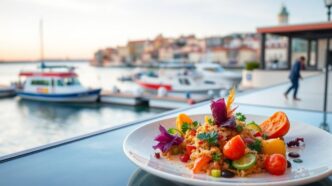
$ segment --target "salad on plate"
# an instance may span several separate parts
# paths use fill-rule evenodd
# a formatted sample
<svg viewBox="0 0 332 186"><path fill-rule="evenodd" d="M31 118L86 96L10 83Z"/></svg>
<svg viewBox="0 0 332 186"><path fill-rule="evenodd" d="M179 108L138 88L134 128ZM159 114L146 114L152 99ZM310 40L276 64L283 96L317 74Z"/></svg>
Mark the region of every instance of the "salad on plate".
<svg viewBox="0 0 332 186"><path fill-rule="evenodd" d="M211 116L205 116L204 122L193 121L188 115L182 113L177 116L176 121L173 128L166 129L161 124L159 127L160 133L154 139L157 143L152 147L155 151L154 157L158 159L163 158L170 160L174 160L183 162L187 168L191 170L195 174L206 174L215 177L229 177L239 176L243 177L258 173L268 172L273 175L284 175L287 169L292 167L286 156L286 144L283 138L290 129L290 123L285 112L276 112L260 124L253 121L247 121L245 115L236 111L237 107L233 107L235 95L235 90L231 88L227 101L223 98L211 102ZM298 140L291 144L298 142Z"/></svg>

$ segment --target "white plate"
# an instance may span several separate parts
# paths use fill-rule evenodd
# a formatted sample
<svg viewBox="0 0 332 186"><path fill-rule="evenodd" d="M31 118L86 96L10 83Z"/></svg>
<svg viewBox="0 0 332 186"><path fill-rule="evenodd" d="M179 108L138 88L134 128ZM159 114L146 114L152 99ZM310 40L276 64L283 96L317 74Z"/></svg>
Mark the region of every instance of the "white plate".
<svg viewBox="0 0 332 186"><path fill-rule="evenodd" d="M163 178L179 182L196 185L216 186L233 185L244 185L248 186L255 185L298 185L316 181L328 176L332 175L332 135L320 129L310 125L295 122L291 122L291 129L285 137L286 142L297 137L303 137L305 141L305 147L298 150L304 163L295 163L290 160L292 164L292 168L287 170L286 174L279 176L274 176L267 173L255 174L248 177L220 178L216 178L203 174L193 174L181 161L171 161L163 159L155 159L152 146L157 143L153 138L159 134L159 125L161 124L166 128L175 127L175 118L170 118L145 125L135 130L126 137L123 146L124 151L127 157L138 166L144 170L150 173ZM248 121L262 122L267 118L266 116L246 115ZM194 120L204 122L204 116L209 114L195 115L189 116Z"/></svg>

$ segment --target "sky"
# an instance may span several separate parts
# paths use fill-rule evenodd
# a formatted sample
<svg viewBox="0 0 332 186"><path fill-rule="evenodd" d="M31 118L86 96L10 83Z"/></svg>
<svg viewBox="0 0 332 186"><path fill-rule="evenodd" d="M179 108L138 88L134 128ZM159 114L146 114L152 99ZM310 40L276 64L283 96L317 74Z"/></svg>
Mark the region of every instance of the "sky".
<svg viewBox="0 0 332 186"><path fill-rule="evenodd" d="M323 0L55 0L0 0L0 60L38 60L40 55L39 48L39 21L43 19L44 29L45 58L92 58L94 52L100 48L113 47L126 44L128 40L143 39L153 39L157 34L162 34L167 37L175 37L181 35L194 34L199 37L222 35L237 32L255 32L257 27L277 25L277 15L284 3L290 12L290 24L326 21L326 10Z"/></svg>

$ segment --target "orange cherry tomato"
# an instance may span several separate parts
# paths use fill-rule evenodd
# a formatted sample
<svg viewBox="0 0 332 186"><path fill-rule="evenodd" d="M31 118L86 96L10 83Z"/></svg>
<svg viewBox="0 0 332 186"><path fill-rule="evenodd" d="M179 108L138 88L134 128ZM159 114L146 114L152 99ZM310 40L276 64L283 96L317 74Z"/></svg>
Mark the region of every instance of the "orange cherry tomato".
<svg viewBox="0 0 332 186"><path fill-rule="evenodd" d="M187 115L183 113L181 113L177 116L176 121L176 128L180 131L182 131L182 126L185 122L186 123L190 125L192 125L193 122L191 118Z"/></svg>
<svg viewBox="0 0 332 186"><path fill-rule="evenodd" d="M208 155L205 155L201 156L202 157L196 159L194 165L193 169L193 173L197 173L201 172L203 167L207 165L209 165L207 164L211 161L211 157L207 156Z"/></svg>
<svg viewBox="0 0 332 186"><path fill-rule="evenodd" d="M238 136L235 136L228 141L223 148L223 153L225 157L232 160L236 160L240 158L245 154L245 150L246 146L244 141L243 140L240 135L236 135Z"/></svg>
<svg viewBox="0 0 332 186"><path fill-rule="evenodd" d="M286 135L290 128L290 124L286 114L283 112L275 112L275 113L262 123L260 125L261 130L262 129L264 135L265 133L268 137L269 138L277 138Z"/></svg>
<svg viewBox="0 0 332 186"><path fill-rule="evenodd" d="M287 161L285 157L283 155L279 154L273 154L269 156L268 156L265 161L265 167L267 171L271 174L276 175L281 175L285 173L287 168Z"/></svg>

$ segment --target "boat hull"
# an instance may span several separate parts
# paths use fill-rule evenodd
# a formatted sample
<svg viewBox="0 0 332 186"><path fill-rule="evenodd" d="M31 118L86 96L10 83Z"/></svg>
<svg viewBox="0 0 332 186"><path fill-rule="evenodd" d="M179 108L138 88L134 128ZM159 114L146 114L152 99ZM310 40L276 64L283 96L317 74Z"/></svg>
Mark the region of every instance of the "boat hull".
<svg viewBox="0 0 332 186"><path fill-rule="evenodd" d="M11 97L16 95L15 89L13 88L1 88L0 91L0 98Z"/></svg>
<svg viewBox="0 0 332 186"><path fill-rule="evenodd" d="M40 101L55 102L96 102L99 97L101 89L91 89L93 90L89 90L82 92L75 93L61 94L44 94L27 92L21 91L17 91L17 94L20 98L25 99Z"/></svg>

